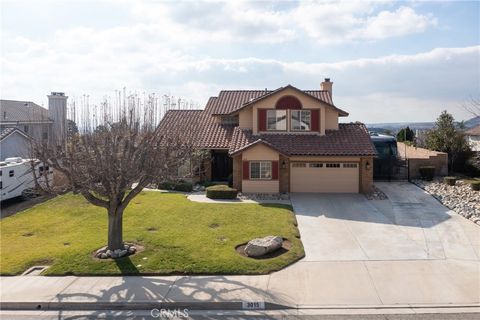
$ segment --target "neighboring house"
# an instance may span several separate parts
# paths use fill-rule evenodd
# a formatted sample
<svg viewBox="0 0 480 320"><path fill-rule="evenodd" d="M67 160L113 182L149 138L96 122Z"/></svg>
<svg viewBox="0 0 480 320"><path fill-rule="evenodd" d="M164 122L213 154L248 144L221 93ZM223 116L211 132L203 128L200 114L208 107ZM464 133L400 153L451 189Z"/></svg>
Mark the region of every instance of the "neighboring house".
<svg viewBox="0 0 480 320"><path fill-rule="evenodd" d="M472 151L479 152L480 152L480 125L479 125L465 132L469 143L471 147Z"/></svg>
<svg viewBox="0 0 480 320"><path fill-rule="evenodd" d="M48 96L49 104L49 108L46 109L32 102L26 101L0 100L0 161L10 157L20 157L25 158L30 156L30 139L34 139L40 141L54 141L58 144L65 142L66 132L66 110L67 97L63 93L55 92Z"/></svg>
<svg viewBox="0 0 480 320"><path fill-rule="evenodd" d="M1 155L0 160L4 160L7 158L18 157L25 158L29 158L30 145L32 137L27 134L23 131L15 127L7 127L1 129L0 136L0 153Z"/></svg>
<svg viewBox="0 0 480 320"><path fill-rule="evenodd" d="M191 126L200 125L202 129L198 135L198 148L210 150L211 160L206 167L207 173L206 180L225 181L232 174L234 187L245 193L326 192L371 192L373 185L373 157L377 155L365 125L361 123L338 123L339 117L346 117L348 113L336 107L332 100L332 83L328 78L321 85L321 90L300 90L290 85L272 91L264 90L245 90L221 91L218 97L211 97L204 110L169 110L159 126L165 132L187 129Z"/></svg>

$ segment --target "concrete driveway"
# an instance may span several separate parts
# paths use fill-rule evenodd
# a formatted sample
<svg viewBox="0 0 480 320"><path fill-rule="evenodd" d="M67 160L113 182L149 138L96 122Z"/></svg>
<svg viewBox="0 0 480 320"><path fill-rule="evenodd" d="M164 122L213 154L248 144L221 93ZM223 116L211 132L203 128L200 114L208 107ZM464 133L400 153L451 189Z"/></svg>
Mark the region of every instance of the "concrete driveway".
<svg viewBox="0 0 480 320"><path fill-rule="evenodd" d="M451 211L421 189L409 183L398 182L396 183L377 183L377 186L387 194L389 200L367 200L362 194L292 194L291 198L306 254L304 261L411 260L461 259L480 261L480 227Z"/></svg>
<svg viewBox="0 0 480 320"><path fill-rule="evenodd" d="M361 194L292 194L291 197L306 255L299 263L271 275L269 282L269 293L281 294L288 292L298 293L292 300L299 306L333 306L344 305L411 306L480 305L480 227L449 210L419 188L409 183L377 183L376 185L388 195L388 200L368 200Z"/></svg>

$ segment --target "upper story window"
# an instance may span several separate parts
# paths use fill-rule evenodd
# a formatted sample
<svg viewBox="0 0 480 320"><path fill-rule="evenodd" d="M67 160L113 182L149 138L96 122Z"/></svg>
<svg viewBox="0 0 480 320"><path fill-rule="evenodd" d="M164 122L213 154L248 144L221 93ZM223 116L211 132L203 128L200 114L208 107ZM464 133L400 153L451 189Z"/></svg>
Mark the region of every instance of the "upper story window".
<svg viewBox="0 0 480 320"><path fill-rule="evenodd" d="M267 110L267 130L274 131L286 131L287 129L287 110Z"/></svg>
<svg viewBox="0 0 480 320"><path fill-rule="evenodd" d="M296 131L310 131L311 129L311 111L309 110L291 110L291 130Z"/></svg>

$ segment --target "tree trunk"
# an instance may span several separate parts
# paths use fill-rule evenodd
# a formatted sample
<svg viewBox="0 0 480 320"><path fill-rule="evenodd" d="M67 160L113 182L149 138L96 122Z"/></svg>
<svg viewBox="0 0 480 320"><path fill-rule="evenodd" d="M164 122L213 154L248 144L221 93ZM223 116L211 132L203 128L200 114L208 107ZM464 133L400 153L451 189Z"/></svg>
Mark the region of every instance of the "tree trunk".
<svg viewBox="0 0 480 320"><path fill-rule="evenodd" d="M108 249L112 250L120 249L124 250L123 237L123 209L121 212L119 208L115 208L108 211Z"/></svg>

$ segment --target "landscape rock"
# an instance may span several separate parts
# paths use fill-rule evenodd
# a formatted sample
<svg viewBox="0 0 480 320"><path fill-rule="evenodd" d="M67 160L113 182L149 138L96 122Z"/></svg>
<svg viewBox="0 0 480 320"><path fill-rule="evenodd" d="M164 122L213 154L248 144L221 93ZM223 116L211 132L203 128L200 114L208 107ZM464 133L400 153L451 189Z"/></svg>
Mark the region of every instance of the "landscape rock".
<svg viewBox="0 0 480 320"><path fill-rule="evenodd" d="M274 194L266 193L238 193L238 198L242 200L252 200L256 201L261 200L290 200L289 194L287 193L278 193Z"/></svg>
<svg viewBox="0 0 480 320"><path fill-rule="evenodd" d="M433 181L413 180L412 182L430 194L444 205L458 214L480 225L480 192L472 190L469 184L465 183L462 181L457 181L454 186L449 186L439 179Z"/></svg>
<svg viewBox="0 0 480 320"><path fill-rule="evenodd" d="M133 254L137 251L137 247L132 244L124 244L123 249L117 249L113 251L107 248L108 247L103 247L99 249L95 252L95 257L99 258L100 259L107 259L111 258L113 259L122 257Z"/></svg>
<svg viewBox="0 0 480 320"><path fill-rule="evenodd" d="M282 237L276 236L266 236L268 237L254 239L248 242L244 250L245 254L250 257L259 257L274 251L282 247L283 241Z"/></svg>
<svg viewBox="0 0 480 320"><path fill-rule="evenodd" d="M377 187L374 184L373 189L373 191L369 193L365 194L366 198L369 200L384 200L388 199L387 195Z"/></svg>

